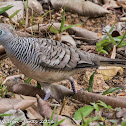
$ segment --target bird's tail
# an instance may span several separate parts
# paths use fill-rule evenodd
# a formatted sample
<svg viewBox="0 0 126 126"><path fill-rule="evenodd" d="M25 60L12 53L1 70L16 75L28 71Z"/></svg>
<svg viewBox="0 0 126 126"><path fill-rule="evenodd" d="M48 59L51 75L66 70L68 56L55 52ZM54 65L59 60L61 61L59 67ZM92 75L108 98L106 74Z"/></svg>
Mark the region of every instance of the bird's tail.
<svg viewBox="0 0 126 126"><path fill-rule="evenodd" d="M101 58L100 63L99 61L98 65L103 66L113 66L111 65L115 66L126 67L126 60L118 59L114 59L106 58L102 60Z"/></svg>

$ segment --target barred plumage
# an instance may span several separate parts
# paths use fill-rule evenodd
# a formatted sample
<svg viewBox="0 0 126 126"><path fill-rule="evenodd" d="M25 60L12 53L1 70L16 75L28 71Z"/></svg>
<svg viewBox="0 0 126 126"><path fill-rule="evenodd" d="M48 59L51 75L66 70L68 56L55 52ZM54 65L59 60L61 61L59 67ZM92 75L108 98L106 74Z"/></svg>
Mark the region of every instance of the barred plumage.
<svg viewBox="0 0 126 126"><path fill-rule="evenodd" d="M126 65L126 61L125 60L121 60L115 59L115 60L107 58L94 54L82 51L76 48L77 49L68 46L62 43L58 42L57 41L43 38L30 38L20 37L18 36L13 28L6 24L0 24L0 30L4 33L1 33L0 38L0 42L4 47L7 53L7 54L13 62L23 73L32 78L40 82L48 83L52 83L56 81L60 81L64 79L69 79L75 72L76 71L80 70L80 68L94 67L98 67L99 62L108 63L114 63Z"/></svg>

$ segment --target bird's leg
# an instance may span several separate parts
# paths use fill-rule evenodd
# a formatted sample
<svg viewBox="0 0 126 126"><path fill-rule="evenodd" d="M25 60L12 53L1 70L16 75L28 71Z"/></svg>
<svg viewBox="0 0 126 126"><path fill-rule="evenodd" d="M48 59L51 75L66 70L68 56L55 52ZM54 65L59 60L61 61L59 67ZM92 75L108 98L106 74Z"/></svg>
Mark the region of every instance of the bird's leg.
<svg viewBox="0 0 126 126"><path fill-rule="evenodd" d="M37 82L38 83L41 85L41 88L45 93L46 94L44 98L44 101L48 101L47 100L51 95L50 91L49 84L45 83Z"/></svg>
<svg viewBox="0 0 126 126"><path fill-rule="evenodd" d="M77 92L75 88L75 85L73 77L70 77L69 80L71 84L73 92L74 92L75 95Z"/></svg>

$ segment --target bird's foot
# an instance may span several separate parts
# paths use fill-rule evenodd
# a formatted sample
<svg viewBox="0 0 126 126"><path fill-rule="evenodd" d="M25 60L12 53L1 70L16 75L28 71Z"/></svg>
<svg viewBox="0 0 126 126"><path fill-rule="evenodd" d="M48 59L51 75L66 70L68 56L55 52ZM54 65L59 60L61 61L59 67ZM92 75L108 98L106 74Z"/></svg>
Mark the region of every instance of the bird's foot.
<svg viewBox="0 0 126 126"><path fill-rule="evenodd" d="M48 94L47 92L44 98L44 101L48 101L47 100L51 95L49 91Z"/></svg>

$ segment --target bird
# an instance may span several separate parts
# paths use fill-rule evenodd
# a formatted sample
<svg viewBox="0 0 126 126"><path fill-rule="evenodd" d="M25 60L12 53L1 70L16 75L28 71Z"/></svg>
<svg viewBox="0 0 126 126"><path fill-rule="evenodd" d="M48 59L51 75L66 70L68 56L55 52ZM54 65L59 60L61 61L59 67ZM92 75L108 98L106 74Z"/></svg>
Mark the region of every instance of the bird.
<svg viewBox="0 0 126 126"><path fill-rule="evenodd" d="M12 26L8 24L0 23L0 44L3 45L8 56L21 72L25 74L26 76L36 80L37 81L42 85L44 90L46 94L44 100L47 100L50 96L50 91L48 87L49 85L55 83L53 82L58 82L66 79L70 80L72 87L74 93L77 93L76 88L75 90L74 80L72 76L76 73L84 69L85 68L97 68L102 64L106 65L107 64L113 65L114 64L122 65L126 66L126 60L118 59L112 59L98 55L96 54L83 51L77 48L74 48L63 43L59 42L55 40L44 38L25 37L21 37L17 35L15 30Z"/></svg>

